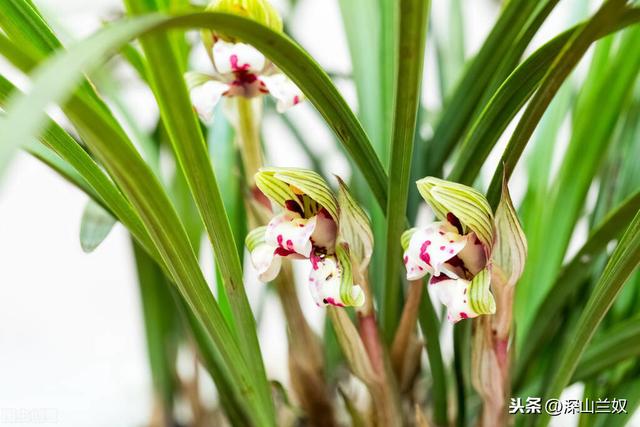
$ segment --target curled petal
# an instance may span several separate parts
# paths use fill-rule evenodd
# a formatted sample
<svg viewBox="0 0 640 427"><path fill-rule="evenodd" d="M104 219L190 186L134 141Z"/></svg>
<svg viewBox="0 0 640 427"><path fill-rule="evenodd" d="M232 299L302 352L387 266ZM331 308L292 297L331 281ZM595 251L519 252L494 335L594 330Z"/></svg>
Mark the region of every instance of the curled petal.
<svg viewBox="0 0 640 427"><path fill-rule="evenodd" d="M190 92L191 101L199 117L206 123L210 123L212 120L215 107L224 93L229 90L229 85L214 80L210 80L200 85L193 87Z"/></svg>
<svg viewBox="0 0 640 427"><path fill-rule="evenodd" d="M305 219L290 211L284 211L286 212L273 218L267 226L265 233L265 242L270 245L276 247L276 254L283 256L287 256L297 254L305 258L309 258L312 251L312 246L311 238L317 225L317 217L313 217L309 219Z"/></svg>
<svg viewBox="0 0 640 427"><path fill-rule="evenodd" d="M495 300L490 288L491 284L491 266L488 266L475 275L472 280L469 289L469 303L475 312L479 314L494 314L496 311L496 305Z"/></svg>
<svg viewBox="0 0 640 427"><path fill-rule="evenodd" d="M276 74L271 76L262 76L261 78L270 94L277 100L276 108L279 113L283 113L288 109L300 103L305 98L303 93L285 74Z"/></svg>
<svg viewBox="0 0 640 427"><path fill-rule="evenodd" d="M456 275L448 269L445 263L458 254L465 246L467 242L467 238L458 234L456 228L447 223L443 222L435 222L426 227L417 229L413 234L410 239L408 247L404 254L404 261L407 271L407 280L416 280L423 277L428 273L438 277L442 270L454 276Z"/></svg>
<svg viewBox="0 0 640 427"><path fill-rule="evenodd" d="M486 254L482 244L473 231L467 235L467 243L463 249L456 255L465 269L474 276L480 272L486 266L487 262Z"/></svg>
<svg viewBox="0 0 640 427"><path fill-rule="evenodd" d="M268 282L274 279L279 272L281 265L281 258L275 255L275 248L265 242L265 237L266 227L262 226L255 229L248 233L246 238L245 243L250 253L250 258L253 265L256 269L259 275L259 279L263 282Z"/></svg>
<svg viewBox="0 0 640 427"><path fill-rule="evenodd" d="M337 224L325 209L321 209L316 216L316 226L311 238L313 245L322 252L332 252L335 245L337 232Z"/></svg>
<svg viewBox="0 0 640 427"><path fill-rule="evenodd" d="M473 310L470 304L469 291L471 283L463 279L454 279L448 278L444 280L432 280L431 284L435 286L435 292L442 304L447 307L447 317L449 321L455 323L463 319L478 317L479 314Z"/></svg>
<svg viewBox="0 0 640 427"><path fill-rule="evenodd" d="M314 262L309 278L310 291L314 300L318 306L325 305L331 305L339 307L352 306L361 306L364 302L364 293L361 287L357 285L353 285L350 267L345 265L339 261L337 256L327 256Z"/></svg>
<svg viewBox="0 0 640 427"><path fill-rule="evenodd" d="M254 249L250 254L251 262L256 269L259 275L259 280L266 283L272 281L279 273L281 266L281 257L275 255L273 247L265 243L263 243L254 248Z"/></svg>
<svg viewBox="0 0 640 427"><path fill-rule="evenodd" d="M213 45L213 57L214 65L218 73L224 76L231 81L235 79L235 74L240 73L247 73L260 74L265 67L266 61L265 57L256 49L248 44L240 43L229 43L220 39Z"/></svg>

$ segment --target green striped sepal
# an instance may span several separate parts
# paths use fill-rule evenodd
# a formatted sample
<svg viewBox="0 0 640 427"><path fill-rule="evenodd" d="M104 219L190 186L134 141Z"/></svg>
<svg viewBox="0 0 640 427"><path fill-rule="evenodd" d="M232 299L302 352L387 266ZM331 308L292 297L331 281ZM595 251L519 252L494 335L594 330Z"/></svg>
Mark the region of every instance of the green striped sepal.
<svg viewBox="0 0 640 427"><path fill-rule="evenodd" d="M505 276L505 285L514 286L520 278L524 270L527 254L527 241L511 199L507 185L505 180L503 180L501 199L497 209L495 218L497 233L496 245L493 254L493 262Z"/></svg>
<svg viewBox="0 0 640 427"><path fill-rule="evenodd" d="M250 252L254 251L258 245L265 243L265 236L266 226L262 226L254 229L248 233L245 239L245 245Z"/></svg>
<svg viewBox="0 0 640 427"><path fill-rule="evenodd" d="M284 207L286 201L292 200L299 205L307 218L316 214L320 206L325 208L334 220L338 220L338 213L337 202L330 188L321 176L313 171L295 168L262 168L255 176L256 184L263 193L276 204Z"/></svg>
<svg viewBox="0 0 640 427"><path fill-rule="evenodd" d="M491 254L495 238L495 230L494 217L490 206L484 195L475 189L464 185L432 177L426 177L416 182L419 192L432 209L437 217L441 220L447 220L447 213L451 213L457 217L464 228L474 231L486 249L487 255Z"/></svg>
<svg viewBox="0 0 640 427"><path fill-rule="evenodd" d="M479 315L486 314L494 314L496 310L496 306L494 297L490 290L491 274L488 267L487 267L474 276L469 287L469 304L472 310Z"/></svg>
<svg viewBox="0 0 640 427"><path fill-rule="evenodd" d="M350 193L348 188L344 182L340 177L336 176L339 184L338 193L339 220L338 241L348 243L351 253L355 258L359 264L359 270L365 271L370 261L373 250L374 238L369 219L365 212L358 204Z"/></svg>

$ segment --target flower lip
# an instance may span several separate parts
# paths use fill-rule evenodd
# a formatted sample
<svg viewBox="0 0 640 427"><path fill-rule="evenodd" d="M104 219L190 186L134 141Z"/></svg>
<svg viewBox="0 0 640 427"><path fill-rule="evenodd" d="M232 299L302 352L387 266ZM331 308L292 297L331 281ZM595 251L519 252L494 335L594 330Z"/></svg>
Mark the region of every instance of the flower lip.
<svg viewBox="0 0 640 427"><path fill-rule="evenodd" d="M469 294L470 282L463 279L453 279L445 276L443 280L430 281L430 284L435 285L435 292L442 304L447 307L447 317L450 322L456 323L460 320L477 317L479 314L474 311L470 304L470 296Z"/></svg>

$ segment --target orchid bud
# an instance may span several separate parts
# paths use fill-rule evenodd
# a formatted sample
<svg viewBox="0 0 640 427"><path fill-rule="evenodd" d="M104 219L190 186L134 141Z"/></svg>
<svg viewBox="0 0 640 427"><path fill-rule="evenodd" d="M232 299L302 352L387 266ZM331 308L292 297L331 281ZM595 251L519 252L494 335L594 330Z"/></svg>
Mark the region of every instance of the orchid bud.
<svg viewBox="0 0 640 427"><path fill-rule="evenodd" d="M276 32L282 32L283 28L282 20L279 14L271 4L266 0L213 0L205 10L212 12L218 12L232 14L253 20L267 27ZM235 38L219 33L206 30L202 32L202 38L206 48L209 52L217 38L228 42L233 43L238 42Z"/></svg>

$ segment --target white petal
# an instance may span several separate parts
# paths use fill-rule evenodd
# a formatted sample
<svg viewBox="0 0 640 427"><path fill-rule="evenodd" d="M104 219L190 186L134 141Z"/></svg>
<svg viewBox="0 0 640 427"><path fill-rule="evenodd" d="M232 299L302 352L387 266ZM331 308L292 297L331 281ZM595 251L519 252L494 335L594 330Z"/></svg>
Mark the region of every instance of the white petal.
<svg viewBox="0 0 640 427"><path fill-rule="evenodd" d="M218 73L230 80L234 80L234 73L241 72L247 72L255 74L260 74L265 67L266 59L258 50L248 44L240 43L230 43L220 40L213 45L213 58L215 67Z"/></svg>
<svg viewBox="0 0 640 427"><path fill-rule="evenodd" d="M276 74L271 76L261 76L261 78L269 92L277 101L277 111L281 113L301 102L304 98L304 94L302 92L288 77L283 74Z"/></svg>
<svg viewBox="0 0 640 427"><path fill-rule="evenodd" d="M456 255L464 248L467 241L466 236L459 235L456 230L447 223L435 222L426 227L417 229L412 236L407 249L404 254L404 262L406 266L408 280L416 280L424 276L429 273L435 276L439 275L441 271L448 271L444 263Z"/></svg>
<svg viewBox="0 0 640 427"><path fill-rule="evenodd" d="M300 218L299 215L294 215L288 211L273 218L266 227L265 238L266 243L281 249L286 254L293 253L298 254L306 258L310 257L312 249L311 237L316 227L316 216L309 219Z"/></svg>
<svg viewBox="0 0 640 427"><path fill-rule="evenodd" d="M469 303L468 289L470 285L469 281L462 279L449 279L440 281L434 284L436 293L442 304L447 307L447 316L448 320L455 323L463 319L478 317L478 315L471 307Z"/></svg>
<svg viewBox="0 0 640 427"><path fill-rule="evenodd" d="M458 258L464 263L464 267L474 276L484 268L487 262L484 247L473 231L467 235L467 243L462 251L458 252Z"/></svg>
<svg viewBox="0 0 640 427"><path fill-rule="evenodd" d="M203 84L195 87L190 91L190 95L193 106L201 119L206 123L210 123L212 120L215 107L224 93L230 89L228 85L214 80L210 80Z"/></svg>
<svg viewBox="0 0 640 427"><path fill-rule="evenodd" d="M314 263L309 278L310 291L315 302L318 306L327 305L342 307L346 305L342 299L340 293L341 271L335 257L333 256L328 256ZM354 300L360 300L364 301L364 292L360 286L354 285L350 291Z"/></svg>
<svg viewBox="0 0 640 427"><path fill-rule="evenodd" d="M259 275L259 280L266 283L274 279L280 271L281 265L281 259L279 256L275 256L274 252L275 248L267 244L260 244L250 253L251 261Z"/></svg>
<svg viewBox="0 0 640 427"><path fill-rule="evenodd" d="M333 252L337 233L337 225L325 209L321 209L316 216L317 220L315 229L311 238L313 242L314 246L325 249L329 252Z"/></svg>

